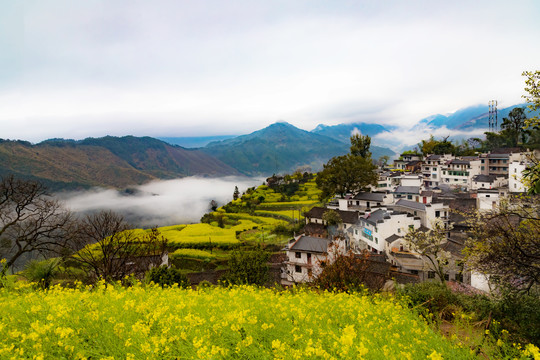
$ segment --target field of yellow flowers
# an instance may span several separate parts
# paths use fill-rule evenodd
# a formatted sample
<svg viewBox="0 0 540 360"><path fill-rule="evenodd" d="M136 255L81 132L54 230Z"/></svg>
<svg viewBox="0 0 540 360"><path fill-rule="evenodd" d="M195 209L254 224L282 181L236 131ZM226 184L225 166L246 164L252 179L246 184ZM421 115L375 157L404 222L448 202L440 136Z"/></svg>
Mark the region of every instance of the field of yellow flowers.
<svg viewBox="0 0 540 360"><path fill-rule="evenodd" d="M129 288L100 284L92 288L66 289L55 287L47 291L0 289L0 359L291 359L467 359L473 357L470 350L451 342L435 332L417 316L394 301L377 295L373 296L300 290L286 291L249 287L224 288L214 287L196 290L137 285Z"/></svg>

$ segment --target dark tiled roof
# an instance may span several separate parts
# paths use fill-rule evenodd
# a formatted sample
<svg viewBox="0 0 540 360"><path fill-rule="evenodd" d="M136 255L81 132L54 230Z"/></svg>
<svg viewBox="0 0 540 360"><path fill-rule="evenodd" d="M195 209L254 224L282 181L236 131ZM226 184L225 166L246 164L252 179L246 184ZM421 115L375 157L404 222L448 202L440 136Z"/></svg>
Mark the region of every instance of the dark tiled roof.
<svg viewBox="0 0 540 360"><path fill-rule="evenodd" d="M309 223L305 225L303 232L309 235L325 235L326 233L326 228L323 224L313 223Z"/></svg>
<svg viewBox="0 0 540 360"><path fill-rule="evenodd" d="M488 154L488 158L492 158L501 159L499 158L505 159L509 158L510 153L494 153L496 154L491 153L493 154Z"/></svg>
<svg viewBox="0 0 540 360"><path fill-rule="evenodd" d="M386 243L387 241L390 245L393 242L397 240L398 240L403 238L395 234L391 235L390 237L386 238Z"/></svg>
<svg viewBox="0 0 540 360"><path fill-rule="evenodd" d="M494 175L485 175L482 174L474 176L472 180L476 182L483 182L492 183L496 180L496 176Z"/></svg>
<svg viewBox="0 0 540 360"><path fill-rule="evenodd" d="M406 207L423 211L425 211L426 207L426 205L422 203L417 202L403 199L401 199L396 202L397 207L398 206L402 206Z"/></svg>
<svg viewBox="0 0 540 360"><path fill-rule="evenodd" d="M435 195L434 194L434 192L433 191L423 190L425 191L421 191L420 194L420 195L425 196L427 197Z"/></svg>
<svg viewBox="0 0 540 360"><path fill-rule="evenodd" d="M356 211L351 211L333 210L338 213L343 222L347 224L354 224L358 221L359 213ZM304 215L308 218L322 219L324 213L327 211L332 210L327 208L321 207L314 207Z"/></svg>
<svg viewBox="0 0 540 360"><path fill-rule="evenodd" d="M385 218L386 219L390 219L390 215L387 211L382 209L379 209L367 215L365 215L364 220L369 223L375 225L380 222L383 222Z"/></svg>
<svg viewBox="0 0 540 360"><path fill-rule="evenodd" d="M399 186L395 189L394 193L402 193L415 194L419 194L420 190L420 187L418 186Z"/></svg>
<svg viewBox="0 0 540 360"><path fill-rule="evenodd" d="M521 152L521 149L519 148L496 148L498 149L493 149L491 152L491 154L504 154L517 153Z"/></svg>
<svg viewBox="0 0 540 360"><path fill-rule="evenodd" d="M427 157L426 160L438 160L444 157L441 155L431 155Z"/></svg>
<svg viewBox="0 0 540 360"><path fill-rule="evenodd" d="M382 202L385 196L385 194L384 193L366 192L362 192L357 194L352 198L355 200L360 200L373 201Z"/></svg>
<svg viewBox="0 0 540 360"><path fill-rule="evenodd" d="M328 245L332 242L328 239L306 236L301 236L290 248L291 251L300 251L316 253L326 253L328 250Z"/></svg>
<svg viewBox="0 0 540 360"><path fill-rule="evenodd" d="M466 160L464 160L454 159L449 162L450 164L463 165L470 165L470 162Z"/></svg>
<svg viewBox="0 0 540 360"><path fill-rule="evenodd" d="M402 258L415 259L419 259L418 257L410 253L406 252L392 252L392 255L396 257L397 258Z"/></svg>

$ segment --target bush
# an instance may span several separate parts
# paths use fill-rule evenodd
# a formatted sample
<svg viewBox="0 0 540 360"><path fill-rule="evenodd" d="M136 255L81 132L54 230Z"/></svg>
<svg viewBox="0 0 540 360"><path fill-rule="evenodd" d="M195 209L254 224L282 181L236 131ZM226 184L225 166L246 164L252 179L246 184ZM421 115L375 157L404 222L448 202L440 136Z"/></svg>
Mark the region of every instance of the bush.
<svg viewBox="0 0 540 360"><path fill-rule="evenodd" d="M146 275L148 281L155 282L153 283L158 284L162 287L167 286L171 287L175 285L184 288L190 287L190 282L186 275L182 274L178 269L173 268L169 268L165 266L155 267L148 271Z"/></svg>
<svg viewBox="0 0 540 360"><path fill-rule="evenodd" d="M225 283L233 285L250 284L262 286L266 284L269 279L269 269L268 262L270 254L259 246L253 250L236 250L232 252L228 263L229 269L228 273L222 279Z"/></svg>
<svg viewBox="0 0 540 360"><path fill-rule="evenodd" d="M42 260L33 260L28 263L25 269L21 274L30 281L35 283L42 289L48 289L51 284L53 280L58 274L58 267L60 263L60 258L52 258L54 259Z"/></svg>

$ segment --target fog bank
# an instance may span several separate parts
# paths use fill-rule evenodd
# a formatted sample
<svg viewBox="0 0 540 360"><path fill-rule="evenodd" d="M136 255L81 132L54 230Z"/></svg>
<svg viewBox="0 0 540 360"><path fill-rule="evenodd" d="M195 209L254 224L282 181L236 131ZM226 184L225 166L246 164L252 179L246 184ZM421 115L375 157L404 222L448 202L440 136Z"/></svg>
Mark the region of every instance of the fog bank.
<svg viewBox="0 0 540 360"><path fill-rule="evenodd" d="M65 205L69 209L78 213L85 213L102 210L112 210L122 214L131 225L139 227L147 227L199 222L201 216L209 210L209 204L211 200L216 200L220 206L232 200L235 185L242 193L249 187L261 185L264 179L258 178L234 177L212 178L188 177L180 179L151 182L145 185L135 186L123 191L111 189L96 188L86 191L66 192L55 194Z"/></svg>

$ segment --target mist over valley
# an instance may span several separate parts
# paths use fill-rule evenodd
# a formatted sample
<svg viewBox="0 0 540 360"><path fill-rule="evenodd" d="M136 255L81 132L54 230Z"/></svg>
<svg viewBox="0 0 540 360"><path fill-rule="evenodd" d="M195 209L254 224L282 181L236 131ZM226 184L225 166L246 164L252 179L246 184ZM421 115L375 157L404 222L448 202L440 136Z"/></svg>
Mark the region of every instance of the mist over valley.
<svg viewBox="0 0 540 360"><path fill-rule="evenodd" d="M260 178L238 177L230 176L217 178L189 177L171 180L155 181L142 185L138 185L122 190L99 188L93 188L89 190L61 192L55 194L65 205L69 209L80 214L84 214L104 210L111 210L122 214L127 222L136 227L143 227L164 226L178 224L196 223L209 209L209 202L214 199L221 206L231 200L236 185L242 193L249 187L260 185L264 179Z"/></svg>

